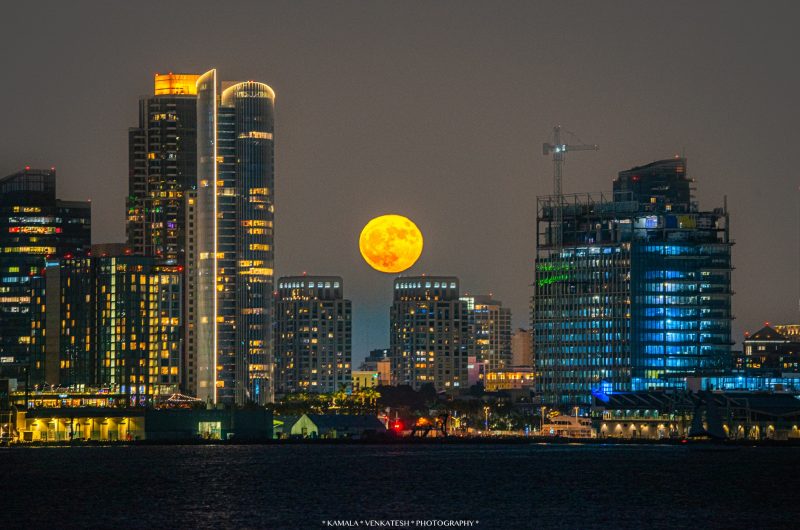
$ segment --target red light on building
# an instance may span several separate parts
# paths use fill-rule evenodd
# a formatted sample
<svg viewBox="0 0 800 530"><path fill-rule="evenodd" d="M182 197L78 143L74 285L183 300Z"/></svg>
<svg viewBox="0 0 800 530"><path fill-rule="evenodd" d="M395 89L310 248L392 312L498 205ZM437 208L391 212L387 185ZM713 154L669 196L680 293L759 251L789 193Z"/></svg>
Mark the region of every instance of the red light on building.
<svg viewBox="0 0 800 530"><path fill-rule="evenodd" d="M399 420L395 420L392 424L392 430L396 432L399 432L403 430L403 423Z"/></svg>

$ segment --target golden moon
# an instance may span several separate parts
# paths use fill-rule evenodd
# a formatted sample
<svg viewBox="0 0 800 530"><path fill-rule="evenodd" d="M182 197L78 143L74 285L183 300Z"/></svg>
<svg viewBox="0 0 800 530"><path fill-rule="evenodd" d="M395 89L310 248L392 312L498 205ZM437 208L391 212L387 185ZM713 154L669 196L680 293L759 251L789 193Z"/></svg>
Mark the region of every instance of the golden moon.
<svg viewBox="0 0 800 530"><path fill-rule="evenodd" d="M404 216L390 214L377 217L368 222L361 232L359 240L359 248L363 258L370 266L379 271L387 273L398 273L408 269L417 261L423 251L423 237L421 232L413 222Z"/></svg>

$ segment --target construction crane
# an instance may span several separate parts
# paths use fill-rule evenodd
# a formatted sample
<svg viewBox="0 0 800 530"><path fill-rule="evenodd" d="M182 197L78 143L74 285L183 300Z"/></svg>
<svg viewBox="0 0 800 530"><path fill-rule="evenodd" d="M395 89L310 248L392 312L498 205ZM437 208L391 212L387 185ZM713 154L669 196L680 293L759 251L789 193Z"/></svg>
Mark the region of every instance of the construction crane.
<svg viewBox="0 0 800 530"><path fill-rule="evenodd" d="M553 129L553 143L543 143L543 154L546 156L552 153L553 157L553 178L554 198L557 203L555 210L556 237L555 246L556 250L560 252L563 242L563 195L562 184L564 157L567 152L576 151L583 151L590 150L595 151L599 150L599 146L595 144L591 145L587 144L568 144L562 143L561 136L561 127L557 125Z"/></svg>

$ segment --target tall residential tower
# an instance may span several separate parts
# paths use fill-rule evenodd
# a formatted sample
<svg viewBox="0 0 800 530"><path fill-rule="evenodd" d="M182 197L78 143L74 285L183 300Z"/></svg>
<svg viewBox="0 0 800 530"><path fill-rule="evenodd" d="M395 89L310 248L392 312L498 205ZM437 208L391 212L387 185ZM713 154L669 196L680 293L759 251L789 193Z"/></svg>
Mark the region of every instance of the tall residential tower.
<svg viewBox="0 0 800 530"><path fill-rule="evenodd" d="M438 391L457 391L468 387L468 376L469 320L466 303L460 300L459 282L456 277L423 276L419 277L400 277L394 280L394 299L390 314L390 356L392 360L393 377L396 384L409 385L416 389L425 384L433 384Z"/></svg>
<svg viewBox="0 0 800 530"><path fill-rule="evenodd" d="M251 401L262 404L272 400L274 393L272 378L272 351L274 240L274 156L273 127L275 94L267 84L253 81L219 83L216 70L211 70L197 78L197 183L193 239L198 259L196 272L188 280L196 284L188 288L194 295L187 308L187 327L194 333L192 349L187 351L187 362L195 364L197 388L193 391L198 397L213 402L242 404Z"/></svg>
<svg viewBox="0 0 800 530"><path fill-rule="evenodd" d="M342 385L349 386L351 379L352 335L351 321L352 317L351 302L343 298L343 282L341 277L329 276L293 276L279 278L276 299L275 366L276 391L283 394L303 391L319 393L336 392Z"/></svg>

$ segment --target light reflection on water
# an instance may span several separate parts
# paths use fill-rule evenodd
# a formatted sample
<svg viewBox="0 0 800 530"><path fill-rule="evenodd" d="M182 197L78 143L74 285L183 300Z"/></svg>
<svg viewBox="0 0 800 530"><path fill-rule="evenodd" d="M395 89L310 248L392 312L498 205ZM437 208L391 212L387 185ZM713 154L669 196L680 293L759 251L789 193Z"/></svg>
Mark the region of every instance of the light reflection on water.
<svg viewBox="0 0 800 530"><path fill-rule="evenodd" d="M0 465L11 479L0 496L3 527L117 528L322 528L322 519L465 519L482 521L477 528L560 528L721 526L752 527L785 526L800 515L800 505L793 498L800 485L800 448L742 448L732 451L697 451L684 446L532 445L331 445L74 447L39 450L17 448L0 451Z"/></svg>

